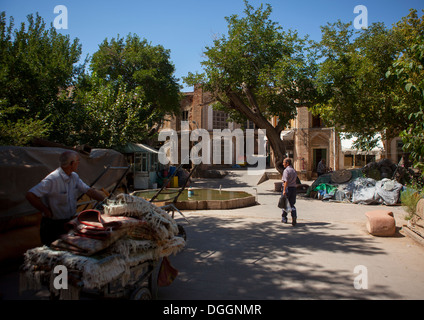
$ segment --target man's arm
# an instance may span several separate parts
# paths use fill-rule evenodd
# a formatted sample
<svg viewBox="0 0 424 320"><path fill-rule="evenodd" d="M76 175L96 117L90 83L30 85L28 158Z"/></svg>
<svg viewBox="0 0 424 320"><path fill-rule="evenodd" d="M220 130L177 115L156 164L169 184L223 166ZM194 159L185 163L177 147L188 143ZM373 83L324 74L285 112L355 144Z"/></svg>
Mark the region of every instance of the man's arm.
<svg viewBox="0 0 424 320"><path fill-rule="evenodd" d="M105 194L93 188L90 188L86 193L89 197L96 200L100 202L104 200L105 198Z"/></svg>
<svg viewBox="0 0 424 320"><path fill-rule="evenodd" d="M283 187L283 195L287 194L286 193L286 192L288 185L288 179L287 170L284 170L282 175Z"/></svg>
<svg viewBox="0 0 424 320"><path fill-rule="evenodd" d="M283 184L283 195L287 194L286 193L286 192L288 185L288 181L284 181Z"/></svg>
<svg viewBox="0 0 424 320"><path fill-rule="evenodd" d="M52 218L52 213L50 209L46 206L43 203L40 198L35 195L35 194L31 192L27 192L26 197L26 198L32 206L41 212L45 214L43 215L48 218Z"/></svg>

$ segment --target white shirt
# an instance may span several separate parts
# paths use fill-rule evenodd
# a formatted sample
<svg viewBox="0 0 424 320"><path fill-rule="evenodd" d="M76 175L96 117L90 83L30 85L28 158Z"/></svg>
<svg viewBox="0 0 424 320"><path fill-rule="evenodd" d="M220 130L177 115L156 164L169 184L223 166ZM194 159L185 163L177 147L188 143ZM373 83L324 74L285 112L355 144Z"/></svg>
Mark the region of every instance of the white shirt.
<svg viewBox="0 0 424 320"><path fill-rule="evenodd" d="M79 178L78 174L73 171L70 177L60 167L47 176L38 184L28 191L41 198L42 202L49 207L52 213L52 217L54 220L61 219L67 219L72 218L76 212L77 206L77 199L79 195L87 192L91 188Z"/></svg>
<svg viewBox="0 0 424 320"><path fill-rule="evenodd" d="M297 174L295 170L291 166L287 166L283 172L282 179L283 182L288 182L287 188L288 187L296 187Z"/></svg>

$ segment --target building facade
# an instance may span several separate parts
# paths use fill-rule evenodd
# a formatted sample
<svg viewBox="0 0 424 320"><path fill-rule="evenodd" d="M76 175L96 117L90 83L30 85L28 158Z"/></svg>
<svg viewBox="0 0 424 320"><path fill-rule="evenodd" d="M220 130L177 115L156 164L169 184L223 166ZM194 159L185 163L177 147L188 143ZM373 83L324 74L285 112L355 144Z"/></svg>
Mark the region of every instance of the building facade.
<svg viewBox="0 0 424 320"><path fill-rule="evenodd" d="M324 158L327 167L332 170L360 168L370 162L377 161L382 158L389 158L396 163L400 160L401 152L401 143L399 138L384 142L376 149L369 151L360 151L352 148L351 143L332 127L326 127L319 116L315 116L305 107L299 107L296 118L292 120L286 129L282 131L281 136L285 146L287 157L293 158L293 165L301 180L311 180L317 177L316 169L319 162ZM213 106L215 102L211 94L204 91L201 86L196 86L193 92L186 92L181 103L181 112L179 116L166 119L161 130L173 130L180 134L182 121L188 121L190 130L199 129L206 129L212 139L213 130L218 129L222 130L227 129L233 130L241 128L246 129L255 129L254 123L248 122L241 124L227 121L228 117L224 111L214 110ZM268 147L268 165L274 167L273 153ZM243 163L243 159L237 159L234 154L231 165ZM274 118L269 121L275 126L278 119ZM255 143L255 151L257 147Z"/></svg>

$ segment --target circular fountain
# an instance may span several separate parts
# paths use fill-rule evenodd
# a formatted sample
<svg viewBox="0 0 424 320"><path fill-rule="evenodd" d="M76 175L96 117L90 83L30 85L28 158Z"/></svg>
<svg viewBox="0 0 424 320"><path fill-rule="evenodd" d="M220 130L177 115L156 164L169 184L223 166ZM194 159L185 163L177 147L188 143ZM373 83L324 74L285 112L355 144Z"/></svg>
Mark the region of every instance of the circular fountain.
<svg viewBox="0 0 424 320"><path fill-rule="evenodd" d="M244 191L233 191L199 188L191 188L183 190L174 206L180 210L221 210L239 208L255 205L256 203L256 197ZM178 193L180 189L168 188L161 192L154 202L158 206L163 206L172 203L174 198ZM133 195L149 200L159 191L156 189L152 190L135 191Z"/></svg>

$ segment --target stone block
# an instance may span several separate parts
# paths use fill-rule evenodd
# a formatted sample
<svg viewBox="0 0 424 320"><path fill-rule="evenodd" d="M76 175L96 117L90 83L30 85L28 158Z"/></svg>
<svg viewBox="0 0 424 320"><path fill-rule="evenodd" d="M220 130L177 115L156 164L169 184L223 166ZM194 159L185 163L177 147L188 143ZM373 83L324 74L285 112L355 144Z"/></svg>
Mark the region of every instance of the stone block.
<svg viewBox="0 0 424 320"><path fill-rule="evenodd" d="M274 185L274 191L281 192L282 190L283 182L275 182Z"/></svg>
<svg viewBox="0 0 424 320"><path fill-rule="evenodd" d="M367 220L366 226L369 233L375 236L393 236L396 231L396 226L394 217L392 212L388 210L376 210L370 211L365 213Z"/></svg>

